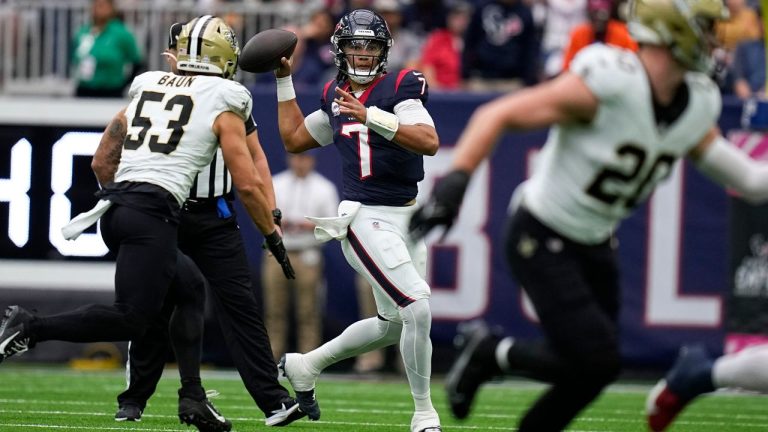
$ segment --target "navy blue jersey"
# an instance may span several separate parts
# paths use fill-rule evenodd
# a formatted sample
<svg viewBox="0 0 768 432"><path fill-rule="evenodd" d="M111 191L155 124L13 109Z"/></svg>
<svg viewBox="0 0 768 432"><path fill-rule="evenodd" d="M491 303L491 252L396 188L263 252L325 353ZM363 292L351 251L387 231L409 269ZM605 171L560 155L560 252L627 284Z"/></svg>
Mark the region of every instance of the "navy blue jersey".
<svg viewBox="0 0 768 432"><path fill-rule="evenodd" d="M416 197L418 191L417 184L424 176L422 155L410 151L386 139L352 117L339 115L339 106L333 101L336 94L335 90L338 85L344 90L350 92L348 82L329 81L325 86L321 100L321 109L328 114L333 131L334 143L340 152L343 163L343 199L355 201L370 205L402 206ZM385 74L375 80L358 99L367 107L374 106L385 111L394 112L395 105L409 99L419 99L425 104L428 96L428 87L422 74L413 70L401 70Z"/></svg>

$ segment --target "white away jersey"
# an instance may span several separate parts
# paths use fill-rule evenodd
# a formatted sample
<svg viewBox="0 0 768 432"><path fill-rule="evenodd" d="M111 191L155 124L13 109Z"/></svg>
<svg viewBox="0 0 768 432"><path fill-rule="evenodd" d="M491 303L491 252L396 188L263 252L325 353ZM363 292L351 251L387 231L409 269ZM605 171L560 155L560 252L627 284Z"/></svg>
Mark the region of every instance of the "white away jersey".
<svg viewBox="0 0 768 432"><path fill-rule="evenodd" d="M670 174L676 159L685 155L700 141L715 123L720 114L721 102L719 90L705 74L688 72L685 79L689 92L688 103L681 115L670 125L656 125L650 82L639 59L633 52L596 43L582 50L573 61L570 71L579 75L599 100L597 113L591 124L571 124L554 126L536 164L533 176L521 186L524 205L538 218L560 234L577 241L590 244L602 242L608 238L621 220L628 216L634 207L645 200L659 182Z"/></svg>
<svg viewBox="0 0 768 432"><path fill-rule="evenodd" d="M164 72L147 72L135 78L131 86L129 94L131 101L126 110L128 129L115 181L134 181L151 183L162 187L172 193L181 205L187 197L194 179L200 170L210 164L218 146L218 140L211 127L220 113L227 111L234 112L245 121L251 113L252 103L250 92L239 83L217 77L197 75L191 76L182 76Z"/></svg>

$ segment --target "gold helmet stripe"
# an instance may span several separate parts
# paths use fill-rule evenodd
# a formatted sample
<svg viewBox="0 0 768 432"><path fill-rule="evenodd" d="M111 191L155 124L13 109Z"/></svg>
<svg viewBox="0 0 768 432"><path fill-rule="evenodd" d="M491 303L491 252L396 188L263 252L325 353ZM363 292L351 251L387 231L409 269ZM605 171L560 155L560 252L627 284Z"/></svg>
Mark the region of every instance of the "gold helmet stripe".
<svg viewBox="0 0 768 432"><path fill-rule="evenodd" d="M196 20L194 27L190 35L189 47L190 53L190 59L196 59L202 51L203 36L208 25L212 19L212 15L205 15Z"/></svg>

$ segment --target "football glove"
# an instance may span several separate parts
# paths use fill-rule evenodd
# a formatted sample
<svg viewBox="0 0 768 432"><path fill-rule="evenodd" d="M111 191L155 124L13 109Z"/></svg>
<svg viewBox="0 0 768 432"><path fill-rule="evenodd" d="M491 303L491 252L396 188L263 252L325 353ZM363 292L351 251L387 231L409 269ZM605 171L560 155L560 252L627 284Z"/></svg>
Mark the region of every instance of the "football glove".
<svg viewBox="0 0 768 432"><path fill-rule="evenodd" d="M285 247L279 232L276 230L265 237L264 247L270 251L282 268L284 274L287 279L295 279L295 272L291 264Z"/></svg>
<svg viewBox="0 0 768 432"><path fill-rule="evenodd" d="M464 171L455 170L436 182L432 195L426 204L415 212L410 221L409 229L411 237L416 240L423 238L436 226L445 226L444 237L451 228L459 212L463 197L470 179L470 174Z"/></svg>

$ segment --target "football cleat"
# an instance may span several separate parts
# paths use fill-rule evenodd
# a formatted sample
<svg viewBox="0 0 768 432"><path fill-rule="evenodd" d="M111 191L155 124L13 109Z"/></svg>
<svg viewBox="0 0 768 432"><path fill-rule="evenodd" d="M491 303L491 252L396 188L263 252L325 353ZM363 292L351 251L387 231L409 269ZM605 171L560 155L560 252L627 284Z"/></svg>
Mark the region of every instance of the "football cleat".
<svg viewBox="0 0 768 432"><path fill-rule="evenodd" d="M20 306L10 306L5 309L4 315L0 324L0 362L14 355L20 354L26 351L31 347L29 334L26 325L34 318L32 314Z"/></svg>
<svg viewBox="0 0 768 432"><path fill-rule="evenodd" d="M412 417L411 426L411 432L441 432L440 419L435 409L430 411L416 411Z"/></svg>
<svg viewBox="0 0 768 432"><path fill-rule="evenodd" d="M699 346L681 347L680 353L673 367L667 374L665 378L659 381L649 394L646 403L646 410L649 428L655 432L664 431L693 399L699 395L714 390L711 378L712 361L708 356L703 347Z"/></svg>
<svg viewBox="0 0 768 432"><path fill-rule="evenodd" d="M494 371L499 370L496 365L489 364L485 357L479 355L479 347L485 342L499 341L499 337L491 332L487 325L482 320L476 320L459 324L455 345L461 351L447 375L445 384L450 407L454 416L458 419L464 419L468 416L477 391L480 385L494 377Z"/></svg>
<svg viewBox="0 0 768 432"><path fill-rule="evenodd" d="M141 422L142 410L138 405L132 404L126 404L120 405L115 417L115 421L128 421Z"/></svg>
<svg viewBox="0 0 768 432"><path fill-rule="evenodd" d="M231 430L232 426L231 422L227 420L219 413L208 399L204 399L199 401L185 397L179 398L179 408L178 415L181 422L185 424L197 427L200 432L227 432Z"/></svg>
<svg viewBox="0 0 768 432"><path fill-rule="evenodd" d="M315 382L318 374L311 372L305 363L303 355L296 353L290 353L282 356L278 365L284 376L288 379L296 394L296 399L301 410L313 421L319 420L321 413L318 402L315 397Z"/></svg>
<svg viewBox="0 0 768 432"><path fill-rule="evenodd" d="M271 411L271 415L265 419L266 426L272 426L279 427L286 426L293 422L306 416L306 413L301 410L297 401L292 398L287 398L281 402L281 407Z"/></svg>

